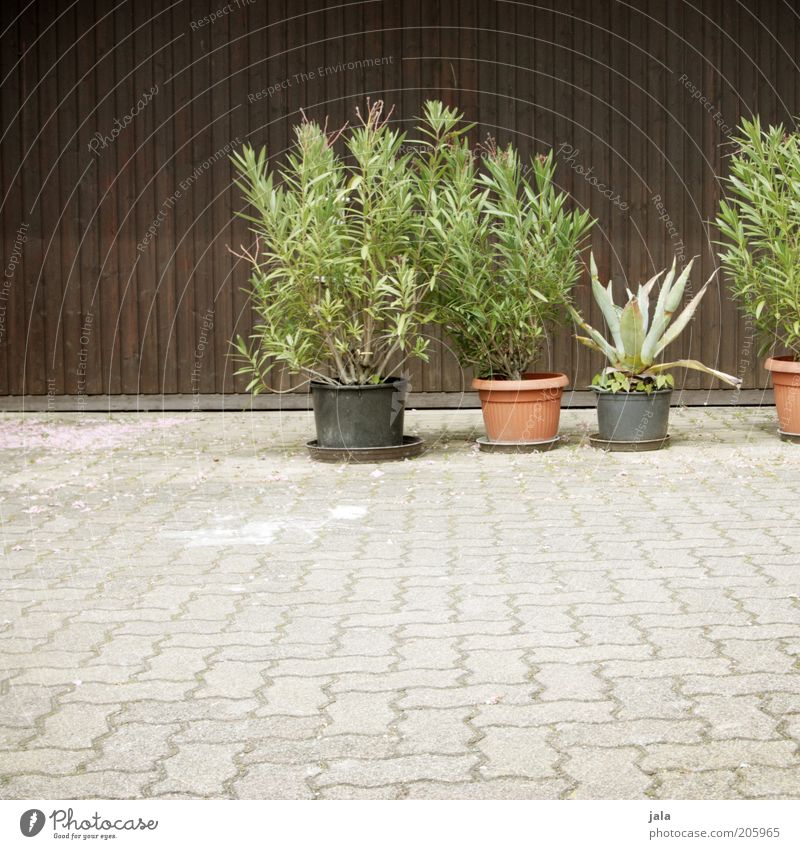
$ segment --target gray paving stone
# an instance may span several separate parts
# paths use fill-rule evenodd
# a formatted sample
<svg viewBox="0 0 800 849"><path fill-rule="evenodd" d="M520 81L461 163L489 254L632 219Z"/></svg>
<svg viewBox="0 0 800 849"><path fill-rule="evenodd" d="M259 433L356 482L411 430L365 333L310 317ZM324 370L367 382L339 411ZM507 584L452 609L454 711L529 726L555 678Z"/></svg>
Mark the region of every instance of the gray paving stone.
<svg viewBox="0 0 800 849"><path fill-rule="evenodd" d="M54 775L70 775L78 771L96 753L91 749L71 749L41 748L17 749L13 751L0 751L0 776L7 777L14 774L39 773Z"/></svg>
<svg viewBox="0 0 800 849"><path fill-rule="evenodd" d="M800 795L800 773L797 766L790 768L781 768L759 765L752 765L740 769L742 794L749 798L786 798L797 799Z"/></svg>
<svg viewBox="0 0 800 849"><path fill-rule="evenodd" d="M256 711L256 716L265 716L282 714L299 716L308 715L317 715L320 709L331 700L329 695L324 692L323 688L329 679L321 678L285 677L273 679L269 686L264 689L264 697L267 703Z"/></svg>
<svg viewBox="0 0 800 849"><path fill-rule="evenodd" d="M128 723L121 726L98 741L96 745L97 752L88 760L87 771L133 771L146 772L152 769L153 764L169 755L170 741L180 728L180 724L154 725L142 723Z"/></svg>
<svg viewBox="0 0 800 849"><path fill-rule="evenodd" d="M484 728L485 736L476 744L486 758L486 763L481 765L480 772L487 777L520 777L538 779L555 777L555 767L560 755L548 741L549 731L535 728L517 728L505 726Z"/></svg>
<svg viewBox="0 0 800 849"><path fill-rule="evenodd" d="M425 780L456 782L469 780L471 771L476 767L479 758L475 755L447 756L443 755L409 755L386 759L336 761L329 765L329 769L315 779L316 785L323 787L334 784L352 784L358 786L374 786Z"/></svg>
<svg viewBox="0 0 800 849"><path fill-rule="evenodd" d="M612 749L584 747L575 747L568 750L567 759L563 766L564 773L576 782L569 794L569 798L590 799L641 799L651 784L651 779L638 768L637 762L640 758L640 751L634 747Z"/></svg>
<svg viewBox="0 0 800 849"><path fill-rule="evenodd" d="M797 768L800 764L796 744L787 740L769 741L738 740L712 741L703 746L695 746L684 744L656 744L649 746L642 762L643 769L650 771L661 769L672 769L699 770L728 768L735 769L743 765L756 765Z"/></svg>
<svg viewBox="0 0 800 849"><path fill-rule="evenodd" d="M487 725L504 725L520 727L552 725L561 722L603 722L612 720L615 705L611 700L604 701L556 701L522 704L506 704L500 701L479 706L477 714L471 723L477 727Z"/></svg>
<svg viewBox="0 0 800 849"><path fill-rule="evenodd" d="M164 778L154 783L149 789L150 794L157 797L166 794L186 794L197 797L216 795L220 793L222 784L237 775L233 757L243 749L242 744L220 744L186 743L179 747L176 753L158 762L165 774Z"/></svg>
<svg viewBox="0 0 800 849"><path fill-rule="evenodd" d="M473 711L467 708L455 708L453 709L421 709L404 711L398 723L397 728L399 738L397 746L398 752L402 754L421 754L432 750L447 754L459 754L465 751L476 733L466 722L473 717Z"/></svg>
<svg viewBox="0 0 800 849"><path fill-rule="evenodd" d="M107 705L86 705L64 704L43 721L43 731L34 737L31 746L38 748L89 748L94 740L109 731L109 716L115 711Z"/></svg>
<svg viewBox="0 0 800 849"><path fill-rule="evenodd" d="M540 696L542 700L600 699L604 697L608 689L608 684L597 675L597 667L593 665L578 665L553 663L539 664L535 674L535 680L544 686Z"/></svg>
<svg viewBox="0 0 800 849"><path fill-rule="evenodd" d="M669 800L709 800L720 799L724 800L743 798L739 786L739 773L729 770L712 770L688 773L682 770L660 772L656 774L655 788L652 793L655 798Z"/></svg>
<svg viewBox="0 0 800 849"><path fill-rule="evenodd" d="M157 777L158 773L114 772L90 772L68 776L30 774L15 776L0 788L0 799L122 799L143 798L148 784Z"/></svg>
<svg viewBox="0 0 800 849"><path fill-rule="evenodd" d="M651 718L680 719L687 716L692 706L693 702L680 694L678 681L668 678L657 678L639 679L630 677L614 679L612 683L612 694L619 704L617 715L620 720Z"/></svg>
<svg viewBox="0 0 800 849"><path fill-rule="evenodd" d="M177 416L174 427L146 429L158 417L142 414L138 441L74 452L54 447L9 453L4 471L5 570L0 580L0 794L4 798L607 798L798 798L800 591L794 523L800 494L800 450L775 439L773 411L748 411L745 426L731 409L672 410L673 446L651 455L598 454L585 445L594 411L563 411L563 447L547 455L482 455L471 446L481 427L479 411L408 412L409 427L425 436L432 450L414 462L374 466L313 464L301 448L312 426L309 413L239 414ZM80 427L77 415L15 417L25 428ZM113 429L130 422L131 415L97 417L97 425ZM41 500L43 513L24 513ZM625 499L622 512L609 491ZM80 499L91 513L75 513Z"/></svg>
<svg viewBox="0 0 800 849"><path fill-rule="evenodd" d="M332 722L325 730L325 735L346 734L360 734L381 736L388 733L390 725L396 717L391 705L393 694L377 693L350 692L337 694L335 700L328 705L326 711Z"/></svg>
<svg viewBox="0 0 800 849"><path fill-rule="evenodd" d="M242 764L267 762L297 764L324 763L334 760L361 759L367 760L392 757L396 752L396 735L386 734L380 737L363 734L343 734L331 735L320 732L311 737L300 739L284 739L277 736L251 742L238 760Z"/></svg>
<svg viewBox="0 0 800 849"><path fill-rule="evenodd" d="M399 800L407 797L406 787L402 784L395 784L373 787L359 787L348 784L340 785L326 786L316 791L316 798L327 800ZM448 784L444 787L456 786Z"/></svg>
<svg viewBox="0 0 800 849"><path fill-rule="evenodd" d="M248 767L244 775L231 783L234 797L241 799L314 799L315 795L309 785L309 780L320 771L320 767L297 765L259 763Z"/></svg>
<svg viewBox="0 0 800 849"><path fill-rule="evenodd" d="M738 696L732 697L708 695L698 695L693 698L693 714L703 719L706 725L708 735L715 739L735 739L739 738L760 739L776 739L780 736L776 719L764 711L761 706L762 700L755 696Z"/></svg>
<svg viewBox="0 0 800 849"><path fill-rule="evenodd" d="M562 799L569 787L569 783L562 778L536 780L519 778L513 779L488 779L478 780L468 783L451 783L447 784L423 781L408 785L405 798L414 799L434 799L451 800L456 799L493 800Z"/></svg>
<svg viewBox="0 0 800 849"><path fill-rule="evenodd" d="M559 743L567 747L571 746L618 747L635 745L640 746L663 742L686 743L700 743L704 727L702 723L696 720L685 719L680 721L659 719L641 719L601 723L575 723L558 727L559 731Z"/></svg>

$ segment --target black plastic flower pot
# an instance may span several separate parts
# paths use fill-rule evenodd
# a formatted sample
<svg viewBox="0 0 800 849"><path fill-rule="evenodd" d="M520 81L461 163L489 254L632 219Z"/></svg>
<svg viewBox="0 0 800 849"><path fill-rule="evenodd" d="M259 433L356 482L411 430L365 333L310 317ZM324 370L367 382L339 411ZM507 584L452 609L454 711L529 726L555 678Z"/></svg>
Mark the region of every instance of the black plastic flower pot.
<svg viewBox="0 0 800 849"><path fill-rule="evenodd" d="M338 448L351 449L385 447L402 445L407 382L404 378L388 378L385 383L361 385L333 385L312 381L311 388L317 436L317 445L322 448Z"/></svg>
<svg viewBox="0 0 800 849"><path fill-rule="evenodd" d="M597 390L598 437L602 440L627 443L638 442L647 442L666 439L668 432L670 404L672 389L653 391L650 395L643 392L604 392Z"/></svg>

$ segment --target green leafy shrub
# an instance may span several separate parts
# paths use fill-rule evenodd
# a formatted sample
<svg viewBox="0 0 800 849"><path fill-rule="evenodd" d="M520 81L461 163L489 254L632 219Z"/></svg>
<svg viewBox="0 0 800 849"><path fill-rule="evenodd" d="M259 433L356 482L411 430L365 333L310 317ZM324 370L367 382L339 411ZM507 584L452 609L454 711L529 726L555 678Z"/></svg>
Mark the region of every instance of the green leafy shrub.
<svg viewBox="0 0 800 849"><path fill-rule="evenodd" d="M423 151L418 167L430 236L423 250L428 267L436 268L437 317L453 341L462 364L472 367L477 377L518 379L540 355L550 327L563 316L571 288L580 273L579 250L593 223L588 213L567 210L568 195L557 190L554 181L555 164L552 153L532 159L529 178L514 147L498 148L491 140L476 157L464 137L460 114L435 102L427 102L421 128Z"/></svg>
<svg viewBox="0 0 800 849"><path fill-rule="evenodd" d="M248 389L256 393L268 387L267 376L275 365L332 384L362 384L382 382L391 363L397 369L410 357L426 359L427 342L421 334L423 324L431 319L429 300L432 278L423 274L418 252L425 239L425 219L415 206L419 194L410 154L403 152L404 134L391 130L381 102L373 104L353 129L330 135L316 123L304 120L295 130L295 140L278 181L268 167L266 151L246 146L231 158L240 176L236 183L255 214L245 215L256 238L255 247L241 253L251 266L250 291L257 320L250 339L237 338L234 344L245 364L238 372L252 377ZM350 156L348 162L334 151L333 142L343 133Z"/></svg>
<svg viewBox="0 0 800 849"><path fill-rule="evenodd" d="M800 136L797 132L787 133L782 124L763 130L757 118L752 121L742 120L740 135L734 140L738 150L730 157L730 174L727 180L728 198L722 201L716 222L723 237L720 259L730 281L732 291L745 313L751 317L764 340L762 353L778 342L800 360Z"/></svg>

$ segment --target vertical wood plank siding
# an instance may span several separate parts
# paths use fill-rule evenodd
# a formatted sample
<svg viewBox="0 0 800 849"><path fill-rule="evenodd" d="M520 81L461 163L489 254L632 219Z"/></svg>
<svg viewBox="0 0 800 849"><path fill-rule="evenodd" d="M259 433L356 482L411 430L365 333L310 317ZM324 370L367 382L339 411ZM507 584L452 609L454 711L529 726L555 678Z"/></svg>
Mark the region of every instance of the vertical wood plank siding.
<svg viewBox="0 0 800 849"><path fill-rule="evenodd" d="M233 215L242 205L231 183L230 150L245 142L268 146L272 164L280 164L302 112L336 128L368 97L396 105L392 120L409 132L425 98L439 96L476 122L475 143L490 135L514 143L528 156L554 147L560 184L598 219L592 242L603 276L612 275L621 291L669 263L673 254L699 257L695 288L715 270L713 219L726 166L728 136L743 114L790 125L800 112L797 55L800 39L800 0L767 0L675 2L591 0L362 0L233 0L227 5L208 0L29 2L3 0L0 33L0 87L3 256L0 289L0 394L190 394L242 392L246 379L235 376L228 340L251 327L246 265L228 252L249 239L245 225ZM731 301L721 278L674 354L691 355L743 377L747 388L765 385L750 328ZM465 379L442 333L433 328L432 361L410 369L416 391L462 391ZM549 341L543 368L566 371L579 388L600 364L563 331ZM576 290L581 309L599 323L585 277ZM702 375L686 376L688 389L712 386ZM299 386L298 378L284 378L282 386Z"/></svg>

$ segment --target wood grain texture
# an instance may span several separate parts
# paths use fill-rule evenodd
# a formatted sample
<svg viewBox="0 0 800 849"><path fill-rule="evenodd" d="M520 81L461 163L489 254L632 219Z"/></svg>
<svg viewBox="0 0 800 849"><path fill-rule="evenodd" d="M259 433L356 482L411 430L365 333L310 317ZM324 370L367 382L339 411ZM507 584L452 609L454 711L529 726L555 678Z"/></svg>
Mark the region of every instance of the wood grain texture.
<svg viewBox="0 0 800 849"><path fill-rule="evenodd" d="M714 219L730 150L729 135L744 114L791 126L800 109L800 0L674 3L651 0L347 0L233 0L229 5L196 0L167 4L110 0L9 2L0 10L0 85L3 274L12 269L1 295L0 394L76 398L167 394L188 398L242 392L247 379L235 376L229 340L253 326L246 295L247 268L228 251L249 239L228 157L231 142L267 145L271 164L280 167L301 112L338 128L371 96L395 105L394 122L411 132L425 97L441 97L477 124L471 139L515 143L525 158L555 147L559 184L598 219L592 242L602 274L612 275L619 292L669 263L675 250L698 256L694 290L716 269ZM750 328L718 278L691 328L669 355L692 355L744 378L745 389L767 385ZM462 389L469 377L449 351L447 336L432 328L431 361L410 367L413 388L437 398ZM567 372L577 388L586 384L601 362L576 346L568 328L551 338L541 366ZM575 298L592 322L601 322L583 277ZM714 384L704 376L690 373L683 384L698 398ZM302 380L283 375L279 385L301 387Z"/></svg>

